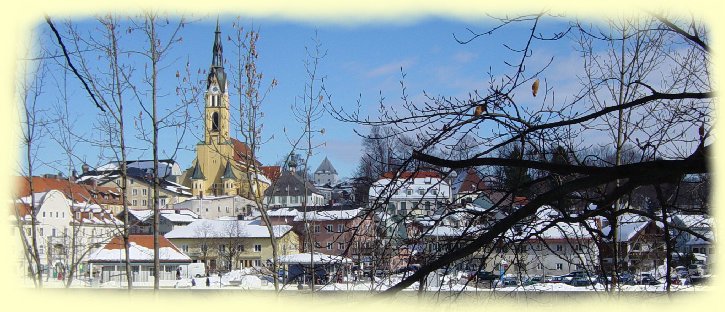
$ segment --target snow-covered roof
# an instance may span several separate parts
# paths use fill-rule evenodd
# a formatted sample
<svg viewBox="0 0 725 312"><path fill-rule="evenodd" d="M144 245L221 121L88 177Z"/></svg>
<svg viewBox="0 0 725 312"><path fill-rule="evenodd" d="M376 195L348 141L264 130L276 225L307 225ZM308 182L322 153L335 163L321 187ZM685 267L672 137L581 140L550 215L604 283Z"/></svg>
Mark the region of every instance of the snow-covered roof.
<svg viewBox="0 0 725 312"><path fill-rule="evenodd" d="M705 240L701 238L693 236L686 242L686 245L690 246L695 245L711 245L714 240L715 240L714 233L711 231L707 231L703 233L702 234L709 240Z"/></svg>
<svg viewBox="0 0 725 312"><path fill-rule="evenodd" d="M436 226L427 234L434 237L458 237L466 235L472 231L464 231L467 230L463 227L440 226Z"/></svg>
<svg viewBox="0 0 725 312"><path fill-rule="evenodd" d="M181 169L179 165L174 161L170 159L165 160L158 160L159 176L177 176L181 175ZM143 170L152 169L154 168L154 164L153 160L131 160L127 162L127 168L134 168ZM94 170L99 171L113 171L121 169L121 163L117 161L113 161L99 167Z"/></svg>
<svg viewBox="0 0 725 312"><path fill-rule="evenodd" d="M341 220L347 220L352 219L360 215L362 208L355 208L357 209L343 210L337 210L315 211L305 213L300 211L296 217L295 216L295 221L302 221L306 218L307 220L318 221Z"/></svg>
<svg viewBox="0 0 725 312"><path fill-rule="evenodd" d="M128 209L129 214L133 215L136 219L142 222L144 222L149 219L153 216L153 210L151 209L136 210L134 209Z"/></svg>
<svg viewBox="0 0 725 312"><path fill-rule="evenodd" d="M279 263L284 264L309 264L311 261L315 264L321 264L344 263L350 263L354 262L351 259L339 256L329 255L324 254L316 252L312 255L308 252L309 253L304 253L280 256L277 258Z"/></svg>
<svg viewBox="0 0 725 312"><path fill-rule="evenodd" d="M161 217L165 218L173 223L189 223L200 219L199 215L195 213L188 209L182 209L172 210L160 210Z"/></svg>
<svg viewBox="0 0 725 312"><path fill-rule="evenodd" d="M272 181L265 175L261 173L253 173L252 176L252 178L257 180L268 185L272 185Z"/></svg>
<svg viewBox="0 0 725 312"><path fill-rule="evenodd" d="M219 220L199 219L185 226L179 227L165 234L165 238L220 238L237 237L241 238L245 237L250 238L266 238L270 237L267 227L260 224L259 220ZM276 237L281 237L291 230L293 226L285 225L276 225L272 227Z"/></svg>
<svg viewBox="0 0 725 312"><path fill-rule="evenodd" d="M153 235L130 235L129 257L132 262L154 262ZM125 261L125 251L122 237L115 237L102 248L91 253L88 259L90 263L107 262L116 263ZM165 238L161 235L159 238L159 258L161 262L184 263L191 262L191 259Z"/></svg>
<svg viewBox="0 0 725 312"><path fill-rule="evenodd" d="M593 239L587 228L596 228L595 220L587 220L585 224L580 223L556 222L549 220L535 220L520 227L515 227L510 229L506 232L506 236L516 239L543 240L570 240L574 241L581 240L588 240Z"/></svg>
<svg viewBox="0 0 725 312"><path fill-rule="evenodd" d="M271 209L267 211L268 216L273 217L287 217L294 218L293 221L302 221L306 218L307 220L318 221L341 220L348 220L359 216L362 212L362 208L347 209L339 210L318 210L308 211L307 213L298 210L299 208L286 207L286 208ZM262 214L258 211L254 211L253 216L257 217Z"/></svg>
<svg viewBox="0 0 725 312"><path fill-rule="evenodd" d="M627 213L619 216L618 218L617 233L617 242L624 242L629 241L634 238L634 236L645 228L651 221L641 216ZM611 230L611 226L607 226L602 229L602 233L607 236ZM663 226L662 222L657 221L655 224L659 227Z"/></svg>
<svg viewBox="0 0 725 312"><path fill-rule="evenodd" d="M708 228L712 227L713 223L713 218L709 217L706 215L675 215L674 218L680 221L684 227L689 228L697 227L702 228Z"/></svg>
<svg viewBox="0 0 725 312"><path fill-rule="evenodd" d="M369 196L372 198L387 198L388 193L393 192L390 198L394 200L415 199L422 199L420 198L431 199L445 200L450 197L451 189L447 183L438 177L425 176L406 179L401 178L397 179L383 178L373 183L369 190ZM409 196L406 190L411 189L411 193Z"/></svg>

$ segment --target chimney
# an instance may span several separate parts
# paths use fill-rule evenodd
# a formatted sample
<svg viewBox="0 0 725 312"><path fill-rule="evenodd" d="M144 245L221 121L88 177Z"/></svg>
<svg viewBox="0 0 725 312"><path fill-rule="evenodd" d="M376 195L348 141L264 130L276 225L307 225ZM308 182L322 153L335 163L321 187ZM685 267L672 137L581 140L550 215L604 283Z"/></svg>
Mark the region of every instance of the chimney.
<svg viewBox="0 0 725 312"><path fill-rule="evenodd" d="M82 172L83 174L87 173L90 169L89 165L88 165L84 163L81 168L82 168Z"/></svg>

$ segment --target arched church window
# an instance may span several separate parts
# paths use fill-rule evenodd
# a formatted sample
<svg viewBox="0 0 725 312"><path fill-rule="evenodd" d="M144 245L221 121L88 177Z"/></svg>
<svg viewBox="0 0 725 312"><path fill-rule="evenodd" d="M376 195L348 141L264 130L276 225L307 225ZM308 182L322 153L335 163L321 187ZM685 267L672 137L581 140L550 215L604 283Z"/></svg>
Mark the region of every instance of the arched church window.
<svg viewBox="0 0 725 312"><path fill-rule="evenodd" d="M214 112L212 115L212 131L219 131L219 116L217 112Z"/></svg>

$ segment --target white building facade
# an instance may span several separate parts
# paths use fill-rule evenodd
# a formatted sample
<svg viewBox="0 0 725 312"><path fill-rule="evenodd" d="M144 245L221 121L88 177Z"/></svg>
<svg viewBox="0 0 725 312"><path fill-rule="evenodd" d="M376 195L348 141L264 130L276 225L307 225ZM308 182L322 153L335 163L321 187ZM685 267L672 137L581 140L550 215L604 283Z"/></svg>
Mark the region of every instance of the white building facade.
<svg viewBox="0 0 725 312"><path fill-rule="evenodd" d="M417 172L413 173L405 172L396 177L391 174L387 174L377 181L373 183L369 191L369 196L371 205L380 204L384 204L387 200L386 211L391 214L420 216L421 215L431 215L440 207L450 202L451 190L450 185L446 182L435 172Z"/></svg>

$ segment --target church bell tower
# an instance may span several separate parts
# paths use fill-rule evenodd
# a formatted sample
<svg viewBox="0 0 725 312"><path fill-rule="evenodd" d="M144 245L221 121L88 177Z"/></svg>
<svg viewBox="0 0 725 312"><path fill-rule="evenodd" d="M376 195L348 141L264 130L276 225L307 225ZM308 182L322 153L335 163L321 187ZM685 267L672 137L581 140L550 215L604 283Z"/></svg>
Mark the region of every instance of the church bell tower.
<svg viewBox="0 0 725 312"><path fill-rule="evenodd" d="M205 144L212 144L217 145L222 144L226 144L230 141L229 124L229 103L228 86L224 66L223 51L221 41L221 34L218 21L215 32L215 38L213 46L213 56L209 74L207 80L207 89L205 93Z"/></svg>

